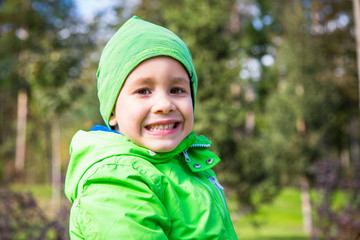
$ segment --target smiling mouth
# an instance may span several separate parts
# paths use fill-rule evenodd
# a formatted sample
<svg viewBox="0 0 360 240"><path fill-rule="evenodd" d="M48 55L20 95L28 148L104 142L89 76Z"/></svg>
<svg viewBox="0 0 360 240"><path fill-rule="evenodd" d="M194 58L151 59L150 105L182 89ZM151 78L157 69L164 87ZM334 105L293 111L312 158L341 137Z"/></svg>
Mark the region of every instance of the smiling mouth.
<svg viewBox="0 0 360 240"><path fill-rule="evenodd" d="M172 123L166 124L159 124L149 125L145 126L146 129L153 132L162 131L171 130L175 129L178 125L178 123L176 122Z"/></svg>

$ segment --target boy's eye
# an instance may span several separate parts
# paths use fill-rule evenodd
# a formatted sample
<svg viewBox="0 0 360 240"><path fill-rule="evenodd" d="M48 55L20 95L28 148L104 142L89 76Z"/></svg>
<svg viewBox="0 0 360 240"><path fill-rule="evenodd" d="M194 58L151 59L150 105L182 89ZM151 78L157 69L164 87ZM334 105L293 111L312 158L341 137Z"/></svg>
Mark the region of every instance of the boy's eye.
<svg viewBox="0 0 360 240"><path fill-rule="evenodd" d="M150 94L150 90L145 88L144 89L140 89L135 92L138 94L145 95Z"/></svg>
<svg viewBox="0 0 360 240"><path fill-rule="evenodd" d="M171 94L180 94L185 92L183 89L179 88L172 88L170 91Z"/></svg>

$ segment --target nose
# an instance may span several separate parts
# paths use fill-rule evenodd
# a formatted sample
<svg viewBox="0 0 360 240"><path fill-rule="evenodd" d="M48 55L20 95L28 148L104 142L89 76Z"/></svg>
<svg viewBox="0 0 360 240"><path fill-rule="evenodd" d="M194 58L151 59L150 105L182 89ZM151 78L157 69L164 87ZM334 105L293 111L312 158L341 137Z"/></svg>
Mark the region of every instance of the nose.
<svg viewBox="0 0 360 240"><path fill-rule="evenodd" d="M153 113L157 113L166 114L175 110L176 108L175 103L174 105L173 100L170 95L169 95L165 93L161 93L163 94L158 94L153 100L153 104L152 111Z"/></svg>

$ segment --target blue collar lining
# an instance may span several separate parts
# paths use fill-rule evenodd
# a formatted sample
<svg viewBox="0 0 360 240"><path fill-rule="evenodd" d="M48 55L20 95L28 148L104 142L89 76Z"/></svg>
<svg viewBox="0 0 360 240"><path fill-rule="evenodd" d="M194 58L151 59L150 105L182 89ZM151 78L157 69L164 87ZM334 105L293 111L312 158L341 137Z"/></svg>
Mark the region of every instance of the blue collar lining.
<svg viewBox="0 0 360 240"><path fill-rule="evenodd" d="M106 126L98 125L96 125L92 127L91 130L92 131L99 131L110 132L120 134L120 133L115 130L112 130L110 129Z"/></svg>

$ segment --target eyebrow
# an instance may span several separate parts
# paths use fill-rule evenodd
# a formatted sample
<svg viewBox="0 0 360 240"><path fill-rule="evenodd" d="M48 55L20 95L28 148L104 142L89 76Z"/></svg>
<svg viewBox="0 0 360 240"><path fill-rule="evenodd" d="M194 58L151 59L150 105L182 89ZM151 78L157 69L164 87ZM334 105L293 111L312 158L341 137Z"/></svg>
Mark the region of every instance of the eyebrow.
<svg viewBox="0 0 360 240"><path fill-rule="evenodd" d="M176 77L170 80L174 83L183 83L188 84L190 83L190 79L188 78L180 77Z"/></svg>

